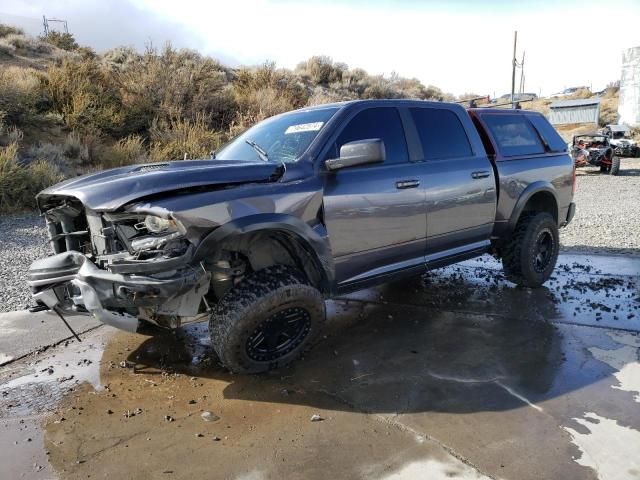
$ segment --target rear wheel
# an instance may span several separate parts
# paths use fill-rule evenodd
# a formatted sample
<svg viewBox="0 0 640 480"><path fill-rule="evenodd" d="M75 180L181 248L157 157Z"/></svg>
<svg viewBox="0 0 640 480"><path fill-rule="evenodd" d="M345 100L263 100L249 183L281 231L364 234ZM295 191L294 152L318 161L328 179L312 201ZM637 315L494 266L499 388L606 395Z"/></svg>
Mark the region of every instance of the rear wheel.
<svg viewBox="0 0 640 480"><path fill-rule="evenodd" d="M210 318L209 329L213 348L224 366L236 373L260 373L285 365L299 357L310 344L320 331L325 319L325 304L321 293L309 284L302 273L289 267L277 266L264 269L249 275L223 296L216 306Z"/></svg>
<svg viewBox="0 0 640 480"><path fill-rule="evenodd" d="M611 160L611 165L609 171L610 175L618 175L618 174L620 170L620 157L614 155Z"/></svg>
<svg viewBox="0 0 640 480"><path fill-rule="evenodd" d="M534 288L540 286L549 278L555 267L559 250L559 236L557 224L551 214L543 213L525 213L520 219L503 253L502 260L503 266L507 279L521 286Z"/></svg>

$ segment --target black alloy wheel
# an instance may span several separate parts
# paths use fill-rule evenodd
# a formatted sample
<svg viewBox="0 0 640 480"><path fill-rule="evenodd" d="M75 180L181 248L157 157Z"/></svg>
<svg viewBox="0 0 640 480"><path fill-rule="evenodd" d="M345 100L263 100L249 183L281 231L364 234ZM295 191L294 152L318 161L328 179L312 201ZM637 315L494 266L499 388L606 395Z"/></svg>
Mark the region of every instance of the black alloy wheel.
<svg viewBox="0 0 640 480"><path fill-rule="evenodd" d="M272 361L280 358L292 351L301 344L310 332L311 318L308 311L300 307L292 307L277 312L260 323L246 341L246 353L252 359L258 361Z"/></svg>
<svg viewBox="0 0 640 480"><path fill-rule="evenodd" d="M540 232L536 241L536 247L535 256L533 257L534 269L537 273L542 273L546 270L553 255L554 247L554 238L552 233L547 229L540 231Z"/></svg>

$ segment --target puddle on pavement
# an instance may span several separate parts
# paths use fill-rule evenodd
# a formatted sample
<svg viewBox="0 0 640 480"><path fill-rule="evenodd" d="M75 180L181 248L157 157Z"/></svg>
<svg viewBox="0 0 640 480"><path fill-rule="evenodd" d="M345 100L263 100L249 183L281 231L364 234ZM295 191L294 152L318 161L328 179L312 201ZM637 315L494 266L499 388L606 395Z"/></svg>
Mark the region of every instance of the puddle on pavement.
<svg viewBox="0 0 640 480"><path fill-rule="evenodd" d="M609 349L605 349L598 347L590 347L589 350L594 358L611 366L614 370L614 376L617 380L619 384L611 387L620 390L635 393L634 400L640 404L640 336L631 334L624 332L607 332L612 341L616 343L616 347ZM640 452L640 444L638 446Z"/></svg>
<svg viewBox="0 0 640 480"><path fill-rule="evenodd" d="M425 438L417 438L389 419L435 413L447 420L447 414L503 413L528 408L535 414L546 412L546 402L580 390L610 375L612 367L622 372L625 365L597 361L586 371L581 368L589 351L574 338L565 339L566 323L636 328L638 303L637 277L615 277L603 283L597 272L570 265L567 270L561 268L547 287L537 290L516 289L505 281L501 272L479 266L451 267L419 279L360 292L328 304L329 318L325 336L308 355L292 366L261 376L231 376L213 360L206 325L192 325L172 334L165 332L153 337L116 333L106 344L98 376L87 377L75 370L73 381L90 381L72 390L60 404L53 377L66 368L79 367L58 354L33 366L30 380L16 378L0 387L14 392L0 399L4 410L15 407L20 415L55 405L55 413L45 420L45 447L55 471L64 478L108 477L179 478L240 476L302 478L328 477L407 478L421 464L477 478L459 465L448 464ZM74 352L74 361L88 357L95 373L101 349ZM592 329L589 347L609 349L600 339L607 331ZM218 421L203 421L202 412L212 412ZM619 388L634 388L624 376ZM601 303L612 311L592 306L588 302ZM325 420L311 423L313 413ZM7 407L12 398L19 401L18 406Z"/></svg>
<svg viewBox="0 0 640 480"><path fill-rule="evenodd" d="M145 338L118 332L106 346L101 368L103 391L95 395L91 387L73 392L59 408L68 421L46 424L45 444L54 468L65 477L78 478L104 471L110 476L169 475L173 478L205 476L211 467L221 479L254 472L257 478L325 478L331 475L343 478L405 478L414 463L431 459L430 444L404 432L398 425L366 413L400 414L435 411L457 413L520 408L530 391L546 392L553 380L554 370L562 360L558 335L553 326L544 322L513 323L492 316L442 314L436 317L414 309L399 316L388 306L332 303L327 335L308 356L291 367L263 376L237 376L228 374L210 358L204 327L194 326L173 334ZM221 420L206 423L200 416L205 410L214 413ZM444 458L440 466L448 471L467 472L458 464L445 468ZM325 421L310 422L312 414L319 414ZM504 385L520 395L509 394ZM373 468L376 475L363 475Z"/></svg>
<svg viewBox="0 0 640 480"><path fill-rule="evenodd" d="M82 344L72 341L30 356L14 364L3 367L0 377L0 454L1 478L51 479L56 477L50 466L44 445L42 421L49 414L52 422L63 422L67 420L58 410L58 405L64 396L81 386L88 385L95 391L100 391L99 364L102 356L104 344L101 336L94 334L88 336Z"/></svg>
<svg viewBox="0 0 640 480"><path fill-rule="evenodd" d="M117 333L105 349L101 370L103 391L96 394L90 386L74 391L58 408L68 420L58 423L47 421L45 446L50 452L50 461L60 475L66 478L106 477L113 478L255 478L325 478L329 475L357 478L364 466L380 473L393 471L406 463L436 455L432 446L407 435L394 425L377 421L365 415L354 415L329 398L323 404L325 408L311 408L286 400L292 396L307 395L301 390L285 390L284 372L261 377L232 376L201 354L203 329L191 326L177 335L168 334L143 340L139 336ZM237 381L247 388L248 396L237 400L226 398L224 389ZM265 388L278 393L282 402L264 402L259 393ZM322 421L311 422L312 414L321 415ZM212 422L202 418L204 412L211 412Z"/></svg>
<svg viewBox="0 0 640 480"><path fill-rule="evenodd" d="M54 409L57 404L63 396L81 384L87 382L93 386L96 390L100 389L99 365L103 352L103 345L90 342L78 342L70 340L60 348L55 348L55 353L33 356L24 364L19 365L21 369L7 368L0 377L0 412L6 412L12 415L26 415L45 412Z"/></svg>

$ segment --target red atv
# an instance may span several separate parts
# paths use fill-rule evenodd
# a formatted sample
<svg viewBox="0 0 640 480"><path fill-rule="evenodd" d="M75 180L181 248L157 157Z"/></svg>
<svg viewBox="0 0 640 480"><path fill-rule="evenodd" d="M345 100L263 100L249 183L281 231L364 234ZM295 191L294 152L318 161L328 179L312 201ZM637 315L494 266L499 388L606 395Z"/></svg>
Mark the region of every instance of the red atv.
<svg viewBox="0 0 640 480"><path fill-rule="evenodd" d="M612 175L618 175L620 168L620 158L615 155L613 146L610 144L608 136L594 133L595 134L584 134L574 136L571 150L571 154L577 168L589 165L599 167L602 173L608 173Z"/></svg>

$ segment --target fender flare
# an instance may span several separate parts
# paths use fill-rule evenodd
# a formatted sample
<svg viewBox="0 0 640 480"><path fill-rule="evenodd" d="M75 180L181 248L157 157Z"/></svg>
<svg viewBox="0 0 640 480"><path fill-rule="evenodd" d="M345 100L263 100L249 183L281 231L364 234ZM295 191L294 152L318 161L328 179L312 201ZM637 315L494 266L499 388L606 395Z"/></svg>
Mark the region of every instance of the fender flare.
<svg viewBox="0 0 640 480"><path fill-rule="evenodd" d="M215 251L216 247L224 241L236 236L259 231L273 230L288 233L298 240L310 255L322 277L322 290L332 293L335 288L335 268L331 251L328 240L302 220L285 214L267 213L247 216L233 220L217 228L204 237L197 247L193 259L194 264L199 262L208 255Z"/></svg>
<svg viewBox="0 0 640 480"><path fill-rule="evenodd" d="M544 192L551 194L554 199L556 211L555 212L555 218L559 219L558 203L555 189L551 183L547 181L538 181L528 185L520 195L513 210L510 218L508 222L508 228L510 232L514 230L521 215L528 201L537 193Z"/></svg>

